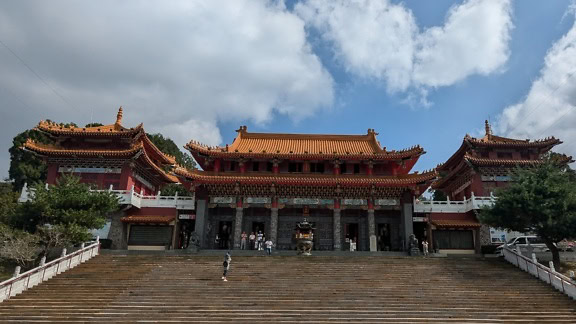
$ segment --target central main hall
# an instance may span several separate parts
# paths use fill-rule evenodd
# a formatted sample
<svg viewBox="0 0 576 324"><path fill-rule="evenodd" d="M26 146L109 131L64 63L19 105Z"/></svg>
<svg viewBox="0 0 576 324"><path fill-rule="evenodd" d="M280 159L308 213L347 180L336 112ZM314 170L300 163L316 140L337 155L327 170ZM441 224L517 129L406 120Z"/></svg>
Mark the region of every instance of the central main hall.
<svg viewBox="0 0 576 324"><path fill-rule="evenodd" d="M369 129L365 135L334 135L251 133L243 125L232 144L221 147L210 147L193 141L185 146L204 170L175 169L175 174L194 184L196 201L195 229L202 249L229 248L239 249L242 235L260 232L275 243L277 250L294 250L296 245L294 238L296 224L306 219L315 226L314 245L316 250L348 250L354 242L360 251L401 251L405 249L408 237L419 227L413 221L413 202L436 178L436 171L409 173L419 158L425 151L418 146L399 151L389 151L377 141L375 130ZM422 228L417 234L425 235L425 223Z"/></svg>

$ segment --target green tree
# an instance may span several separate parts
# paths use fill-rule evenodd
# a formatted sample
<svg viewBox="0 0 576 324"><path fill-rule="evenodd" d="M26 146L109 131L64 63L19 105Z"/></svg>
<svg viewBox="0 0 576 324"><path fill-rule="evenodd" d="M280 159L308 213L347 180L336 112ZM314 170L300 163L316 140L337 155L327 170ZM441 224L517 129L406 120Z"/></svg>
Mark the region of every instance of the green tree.
<svg viewBox="0 0 576 324"><path fill-rule="evenodd" d="M115 194L106 191L102 192L91 191L89 185L81 183L79 178L71 175L65 175L58 180L57 184L46 189L43 185L36 185L33 198L29 201L20 205L14 218L13 225L29 232L35 232L38 228L48 225L53 226L65 235L70 243L78 243L92 238L88 230L101 228L105 225L107 214L116 211L119 207L118 199Z"/></svg>
<svg viewBox="0 0 576 324"><path fill-rule="evenodd" d="M29 138L41 143L49 143L53 142L44 134L34 129L31 130L27 130L14 137L12 146L9 150L11 161L10 159L9 178L13 180L13 187L15 191L20 191L26 182L30 185L46 182L46 165L44 161L32 153L24 150L21 148Z"/></svg>
<svg viewBox="0 0 576 324"><path fill-rule="evenodd" d="M99 123L88 123L90 124L86 124L85 127L85 128L94 127L104 126L103 124Z"/></svg>
<svg viewBox="0 0 576 324"><path fill-rule="evenodd" d="M0 242L3 242L0 246L0 260L13 262L25 268L29 268L37 257L39 248L38 243L39 240L37 236L20 230L14 229L0 223Z"/></svg>
<svg viewBox="0 0 576 324"><path fill-rule="evenodd" d="M174 142L169 138L163 136L162 134L157 133L155 134L147 134L148 137L153 144L161 151L166 154L173 155L177 163L189 169L193 169L197 166L193 159L189 153L182 152Z"/></svg>
<svg viewBox="0 0 576 324"><path fill-rule="evenodd" d="M161 190L161 196L175 196L177 192L179 196L190 196L193 194L189 191L181 184L175 183L177 184L169 184L164 186Z"/></svg>
<svg viewBox="0 0 576 324"><path fill-rule="evenodd" d="M18 193L10 191L0 192L0 224L9 224L17 209L17 205Z"/></svg>
<svg viewBox="0 0 576 324"><path fill-rule="evenodd" d="M25 183L32 185L39 183L44 183L46 180L47 171L45 162L40 158L30 152L23 150L22 147L29 138L41 143L50 144L54 141L48 136L42 132L35 129L29 129L17 135L13 139L13 146L9 149L10 157L9 179L13 180L13 186L14 190L20 192ZM65 127L77 127L76 123L59 123L58 125Z"/></svg>
<svg viewBox="0 0 576 324"><path fill-rule="evenodd" d="M558 267L560 263L559 251L555 244L565 238L573 238L576 234L576 180L573 173L566 164L558 163L554 158L546 157L541 164L529 169L519 169L513 174L511 183L506 187L496 192L498 198L493 206L482 211L480 215L481 222L491 226L519 232L533 233L542 238L552 254L554 264Z"/></svg>
<svg viewBox="0 0 576 324"><path fill-rule="evenodd" d="M432 190L432 200L437 201L447 201L447 195L443 192L439 190Z"/></svg>

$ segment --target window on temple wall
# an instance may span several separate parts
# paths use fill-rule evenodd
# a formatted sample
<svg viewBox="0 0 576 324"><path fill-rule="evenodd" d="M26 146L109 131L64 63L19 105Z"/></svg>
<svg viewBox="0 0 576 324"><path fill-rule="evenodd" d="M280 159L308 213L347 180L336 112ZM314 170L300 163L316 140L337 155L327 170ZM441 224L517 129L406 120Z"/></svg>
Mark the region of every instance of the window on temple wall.
<svg viewBox="0 0 576 324"><path fill-rule="evenodd" d="M302 172L303 168L303 163L290 162L288 166L288 172L292 172L290 173L297 172Z"/></svg>
<svg viewBox="0 0 576 324"><path fill-rule="evenodd" d="M252 171L257 172L259 171L260 167L260 163L258 161L254 161L253 163L252 161Z"/></svg>
<svg viewBox="0 0 576 324"><path fill-rule="evenodd" d="M310 163L310 172L315 173L324 173L325 171L325 167L324 163Z"/></svg>
<svg viewBox="0 0 576 324"><path fill-rule="evenodd" d="M273 163L271 162L267 162L266 167L266 171L268 172L272 172L273 170Z"/></svg>
<svg viewBox="0 0 576 324"><path fill-rule="evenodd" d="M230 161L229 166L229 170L232 171L236 171L237 167L237 162L235 161Z"/></svg>
<svg viewBox="0 0 576 324"><path fill-rule="evenodd" d="M522 159L527 160L531 159L530 158L530 153L528 152L521 152L520 154Z"/></svg>
<svg viewBox="0 0 576 324"><path fill-rule="evenodd" d="M489 158L489 152L485 151L483 152L480 153L480 154L482 158Z"/></svg>
<svg viewBox="0 0 576 324"><path fill-rule="evenodd" d="M347 165L346 163L342 163L341 165L340 163L340 173L342 174L347 173Z"/></svg>
<svg viewBox="0 0 576 324"><path fill-rule="evenodd" d="M512 159L512 153L510 152L498 152L497 155L498 158L501 159Z"/></svg>
<svg viewBox="0 0 576 324"><path fill-rule="evenodd" d="M357 164L357 163L353 165L353 173L355 174L359 174L360 172L360 164Z"/></svg>

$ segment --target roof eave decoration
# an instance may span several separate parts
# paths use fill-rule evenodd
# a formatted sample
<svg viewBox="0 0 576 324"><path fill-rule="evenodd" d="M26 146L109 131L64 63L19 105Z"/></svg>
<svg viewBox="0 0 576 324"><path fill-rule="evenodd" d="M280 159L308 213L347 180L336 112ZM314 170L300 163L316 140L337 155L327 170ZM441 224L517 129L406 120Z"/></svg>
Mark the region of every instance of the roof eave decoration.
<svg viewBox="0 0 576 324"><path fill-rule="evenodd" d="M93 156L100 157L119 157L130 158L143 149L142 144L138 143L132 146L131 148L123 150L111 150L89 149L66 149L52 145L38 143L32 139L28 139L21 148L35 153L41 156L74 156L93 157Z"/></svg>
<svg viewBox="0 0 576 324"><path fill-rule="evenodd" d="M328 175L306 174L283 174L255 173L241 174L237 173L231 174L208 172L210 171L189 170L179 167L173 171L177 175L203 183L238 183L251 184L274 183L277 185L299 185L322 186L335 186L339 185L356 186L409 186L420 185L426 183L431 183L437 176L436 170L432 170L421 173L415 173L402 176L388 176Z"/></svg>
<svg viewBox="0 0 576 324"><path fill-rule="evenodd" d="M74 127L70 126L66 127L57 123L46 121L40 121L35 129L53 136L59 136L63 135L70 136L84 136L88 137L95 136L101 137L104 136L120 136L129 137L139 133L143 130L143 125L142 123L133 128L126 128L121 125L123 113L122 108L120 106L117 116L116 121L114 124L90 127Z"/></svg>

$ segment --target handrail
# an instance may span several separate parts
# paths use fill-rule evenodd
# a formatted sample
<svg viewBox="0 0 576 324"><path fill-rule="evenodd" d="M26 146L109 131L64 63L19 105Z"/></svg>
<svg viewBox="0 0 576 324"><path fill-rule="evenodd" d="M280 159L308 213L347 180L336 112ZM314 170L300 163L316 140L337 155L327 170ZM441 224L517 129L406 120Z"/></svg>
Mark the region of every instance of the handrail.
<svg viewBox="0 0 576 324"><path fill-rule="evenodd" d="M538 262L534 253L532 253L532 259L531 259L521 254L520 247L516 247L520 250L517 252L505 246L503 248L504 259L521 269L533 275L543 281L551 285L558 290L576 300L576 282L563 274L556 272L552 261L550 261L550 267L546 267Z"/></svg>
<svg viewBox="0 0 576 324"><path fill-rule="evenodd" d="M56 275L72 268L79 264L84 262L99 254L99 248L100 244L99 239L94 243L69 254L65 254L61 257L20 274L18 274L11 278L0 283L0 303L38 284L51 278Z"/></svg>

